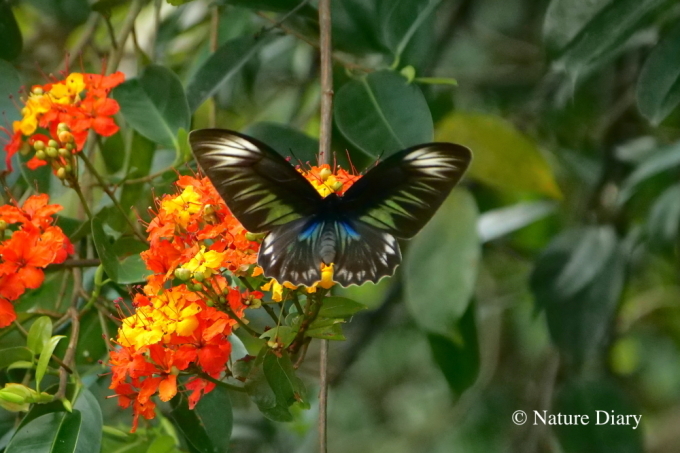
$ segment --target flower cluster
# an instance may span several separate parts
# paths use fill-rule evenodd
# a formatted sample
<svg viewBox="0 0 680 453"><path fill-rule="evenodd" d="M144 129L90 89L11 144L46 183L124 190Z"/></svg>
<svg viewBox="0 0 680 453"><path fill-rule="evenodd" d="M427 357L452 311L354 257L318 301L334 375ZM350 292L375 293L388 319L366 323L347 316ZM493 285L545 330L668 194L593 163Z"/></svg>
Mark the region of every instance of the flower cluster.
<svg viewBox="0 0 680 453"><path fill-rule="evenodd" d="M0 205L0 327L6 327L16 319L16 314L10 301L16 300L28 289L38 288L44 280L44 268L50 264L61 263L73 252L73 246L60 228L54 225L53 215L63 208L59 205L48 205L48 194L30 196L21 207L14 205ZM16 224L18 228L11 227Z"/></svg>
<svg viewBox="0 0 680 453"><path fill-rule="evenodd" d="M124 318L116 340L120 348L110 354L113 377L111 386L123 407L133 406L133 431L140 416L150 419L154 417L155 404L151 397L157 393L162 401L170 400L177 392L177 377L181 372L204 373L217 379L226 369L231 347L227 337L243 318L244 310L249 306L258 306L263 295L260 291L241 291L237 285L231 286L221 271L226 270L235 277L248 275L256 260L260 243L250 240L250 236L229 211L207 178L182 176L177 183L181 193L174 195L166 195L158 202L158 212L148 226L150 248L142 256L148 268L154 272L148 279L142 293L136 294L133 301L135 312ZM213 390L214 384L200 377L194 377L184 385L192 393L189 397L190 408L194 406L203 394Z"/></svg>
<svg viewBox="0 0 680 453"><path fill-rule="evenodd" d="M231 284L223 272L238 282L240 277L259 276L263 271L255 264L260 245L256 235L249 234L232 214L207 178L183 176L176 183L181 193L163 196L157 203L157 212L147 227L150 248L141 255L152 274L141 292L133 297L134 313L122 315L122 305L118 305L123 320L116 339L119 348L111 353L112 382L110 388L114 390L121 406L133 408L133 432L137 427L140 415L148 420L155 416L155 404L152 397L157 394L162 401L168 401L178 393L177 376L183 373L193 376L183 385L191 392L188 404L193 408L202 395L212 390L215 384L205 377L219 378L226 370L231 348L228 337L239 324L246 324L244 317L245 308L258 308L265 294L256 290L241 290L238 283ZM333 173L328 165L300 171L324 197L333 192L341 194L359 178L342 170ZM271 279L260 288L270 292L274 301L282 301L284 287L295 291L295 286ZM301 288L307 292L315 292L317 285L328 289L332 284L332 265L322 267L322 280L311 288Z"/></svg>
<svg viewBox="0 0 680 453"><path fill-rule="evenodd" d="M109 76L94 74L70 73L65 80L33 86L21 109L22 119L14 122L10 140L5 147L7 168L11 169L11 158L26 143L36 152L26 165L32 169L49 164L57 175L63 179L73 172L74 165L73 154L82 150L90 129L102 136L111 136L117 132L118 128L112 117L119 109L119 104L108 96L112 89L124 81L124 74L117 72Z"/></svg>

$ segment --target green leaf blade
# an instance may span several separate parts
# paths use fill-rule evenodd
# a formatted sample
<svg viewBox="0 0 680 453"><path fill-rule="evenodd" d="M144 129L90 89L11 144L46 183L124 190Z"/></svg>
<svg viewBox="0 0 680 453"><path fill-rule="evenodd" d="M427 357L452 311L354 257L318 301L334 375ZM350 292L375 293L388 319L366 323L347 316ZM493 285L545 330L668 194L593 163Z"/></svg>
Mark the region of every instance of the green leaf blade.
<svg viewBox="0 0 680 453"><path fill-rule="evenodd" d="M255 56L267 40L262 37L254 38L250 36L244 36L227 42L218 48L198 70L187 84L186 91L189 109L193 112L219 89L225 83L239 71L249 60Z"/></svg>
<svg viewBox="0 0 680 453"><path fill-rule="evenodd" d="M637 86L637 98L640 111L654 126L658 126L677 106L680 102L680 61L677 57L680 53L680 26L676 26L656 47L646 61L640 73Z"/></svg>
<svg viewBox="0 0 680 453"><path fill-rule="evenodd" d="M179 149L177 134L180 128L188 130L190 126L191 114L185 93L179 78L170 70L162 66L152 65L146 68L139 78L126 81L113 90L113 96L120 105L122 114L131 126L141 134L152 141L173 149Z"/></svg>
<svg viewBox="0 0 680 453"><path fill-rule="evenodd" d="M416 85L407 83L407 79L392 71L376 71L359 80L353 80L341 87L336 96L335 105L335 119L339 129L347 139L368 155L374 157L385 156L408 147L432 141L434 132L432 117L422 92Z"/></svg>
<svg viewBox="0 0 680 453"><path fill-rule="evenodd" d="M32 324L27 337L27 346L35 355L40 354L52 335L52 323L50 318L46 316L41 316Z"/></svg>
<svg viewBox="0 0 680 453"><path fill-rule="evenodd" d="M478 209L475 201L467 191L455 189L432 219L411 242L405 255L404 264L406 305L418 325L426 331L444 336L450 337L454 327L466 311L473 293L481 251L477 228Z"/></svg>

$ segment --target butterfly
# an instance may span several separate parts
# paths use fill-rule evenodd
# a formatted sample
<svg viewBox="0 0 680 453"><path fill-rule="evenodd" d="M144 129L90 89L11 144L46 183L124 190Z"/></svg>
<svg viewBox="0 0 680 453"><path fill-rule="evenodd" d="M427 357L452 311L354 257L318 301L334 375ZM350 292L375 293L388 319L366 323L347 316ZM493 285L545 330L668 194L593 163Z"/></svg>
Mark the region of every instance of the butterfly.
<svg viewBox="0 0 680 453"><path fill-rule="evenodd" d="M247 230L253 233L266 233L259 251L258 262L266 276L281 282L310 286L321 279L321 264L334 265L333 280L343 286L379 281L382 277L392 275L402 259L398 239L410 239L426 224L462 177L471 162L471 151L463 146L450 143L430 143L414 146L391 155L368 171L341 196L334 193L324 197L283 157L269 146L253 138L230 130L202 129L191 132L189 141L197 162L233 214Z"/></svg>

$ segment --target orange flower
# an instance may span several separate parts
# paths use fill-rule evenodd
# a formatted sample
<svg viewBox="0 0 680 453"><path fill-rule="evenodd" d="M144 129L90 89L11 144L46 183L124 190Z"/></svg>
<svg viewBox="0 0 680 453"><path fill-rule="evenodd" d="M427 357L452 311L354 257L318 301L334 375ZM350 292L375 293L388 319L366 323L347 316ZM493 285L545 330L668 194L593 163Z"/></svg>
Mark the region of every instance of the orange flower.
<svg viewBox="0 0 680 453"><path fill-rule="evenodd" d="M11 138L5 146L7 167L11 170L11 158L26 142L35 150L35 154L28 163L29 168L34 169L42 165L51 164L56 173L59 168L68 168L70 155L83 149L89 130L106 137L115 134L119 129L111 117L119 111L119 106L116 101L108 97L110 90L124 81L124 75L118 72L109 76L91 74L71 73L63 80L34 86L23 101L25 106L21 109L22 119L13 123L12 132L3 129Z"/></svg>
<svg viewBox="0 0 680 453"><path fill-rule="evenodd" d="M16 317L10 301L18 299L26 290L38 288L44 280L44 268L51 264L63 262L69 254L73 252L73 246L60 228L52 225L54 214L63 208L58 205L48 205L48 196L43 194L29 197L22 207L11 205L0 206L0 240L4 236L6 227L11 224L20 224L19 229L8 238L0 241L0 328L9 325Z"/></svg>

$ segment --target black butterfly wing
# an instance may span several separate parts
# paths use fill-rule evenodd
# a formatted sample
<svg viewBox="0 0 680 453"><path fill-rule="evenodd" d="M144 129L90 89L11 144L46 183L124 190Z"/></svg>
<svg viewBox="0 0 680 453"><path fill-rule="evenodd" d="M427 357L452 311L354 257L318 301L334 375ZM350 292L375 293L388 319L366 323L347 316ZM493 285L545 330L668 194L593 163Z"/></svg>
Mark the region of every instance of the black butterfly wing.
<svg viewBox="0 0 680 453"><path fill-rule="evenodd" d="M340 225L339 232L337 237L338 251L336 255L333 280L346 287L353 284L360 285L367 281L377 283L383 276L391 276L401 261L401 254L398 242L394 236L389 233L359 222L347 221Z"/></svg>
<svg viewBox="0 0 680 453"><path fill-rule="evenodd" d="M322 198L309 182L288 162L274 150L260 141L233 131L218 129L202 129L191 132L189 142L198 163L234 215L248 231L257 233L269 231L278 226L313 215L318 209Z"/></svg>
<svg viewBox="0 0 680 453"><path fill-rule="evenodd" d="M428 222L466 171L471 161L471 151L466 147L450 143L430 143L412 147L394 154L372 169L350 187L341 199L341 212L344 216L359 221L400 238L411 238Z"/></svg>
<svg viewBox="0 0 680 453"><path fill-rule="evenodd" d="M273 278L280 282L288 281L296 285L311 286L321 279L321 264L334 264L334 280L344 287L353 284L359 285L367 281L376 282L385 275L392 275L401 260L401 253L396 239L390 234L359 222L335 218L330 219L320 215L312 219L299 219L274 229L264 238L258 258L258 264L263 268L265 276Z"/></svg>

